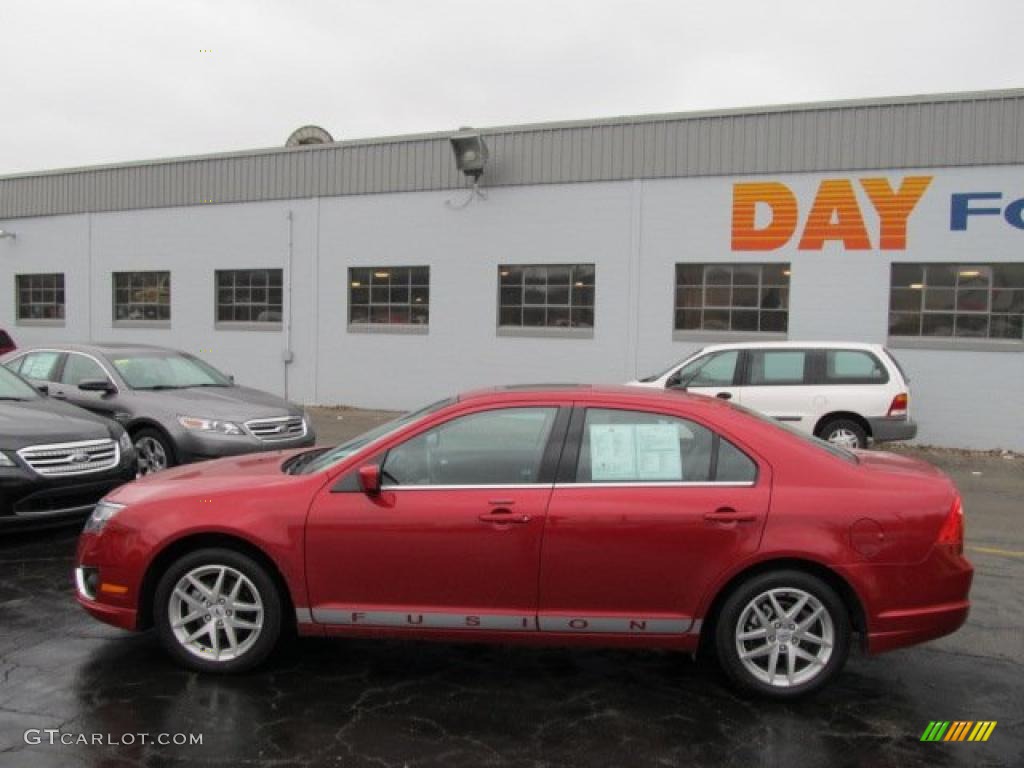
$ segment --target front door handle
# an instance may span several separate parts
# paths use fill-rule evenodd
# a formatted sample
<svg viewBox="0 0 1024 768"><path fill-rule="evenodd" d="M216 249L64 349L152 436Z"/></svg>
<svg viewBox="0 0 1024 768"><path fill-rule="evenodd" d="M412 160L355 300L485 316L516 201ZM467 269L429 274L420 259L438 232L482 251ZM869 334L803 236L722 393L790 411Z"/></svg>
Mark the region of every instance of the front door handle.
<svg viewBox="0 0 1024 768"><path fill-rule="evenodd" d="M499 508L491 511L491 512L478 515L478 520L488 523L501 525L508 524L524 524L530 522L532 516L524 514L514 514L511 510L504 508Z"/></svg>
<svg viewBox="0 0 1024 768"><path fill-rule="evenodd" d="M730 507L720 507L712 513L705 514L704 519L707 523L720 524L750 523L757 520L757 515L746 513L740 513L736 510Z"/></svg>
<svg viewBox="0 0 1024 768"><path fill-rule="evenodd" d="M51 392L51 396L56 399L66 400L67 396L64 391L57 390L59 391Z"/></svg>
<svg viewBox="0 0 1024 768"><path fill-rule="evenodd" d="M720 392L716 394L717 398L725 400L729 400L732 398L732 394L729 392Z"/></svg>

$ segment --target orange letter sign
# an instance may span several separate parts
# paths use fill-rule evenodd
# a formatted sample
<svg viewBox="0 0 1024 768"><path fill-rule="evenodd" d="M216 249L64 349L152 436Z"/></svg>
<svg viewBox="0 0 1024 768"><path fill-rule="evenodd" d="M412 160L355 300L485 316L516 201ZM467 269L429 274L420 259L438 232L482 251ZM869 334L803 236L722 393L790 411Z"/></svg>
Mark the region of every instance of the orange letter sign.
<svg viewBox="0 0 1024 768"><path fill-rule="evenodd" d="M807 220L798 248L802 250L821 250L826 240L841 240L846 249L855 250L866 250L872 248L851 182L844 179L822 180Z"/></svg>
<svg viewBox="0 0 1024 768"><path fill-rule="evenodd" d="M777 249L789 241L795 231L797 223L797 201L790 189L784 184L778 182L734 183L732 222L732 249L757 251ZM764 227L759 229L755 227L756 208L758 203L768 204L772 212L771 221Z"/></svg>
<svg viewBox="0 0 1024 768"><path fill-rule="evenodd" d="M878 214L880 221L880 249L895 250L903 250L906 246L906 231L907 219L930 184L933 176L910 176L903 180L898 191L893 192L887 178L861 178L861 183Z"/></svg>

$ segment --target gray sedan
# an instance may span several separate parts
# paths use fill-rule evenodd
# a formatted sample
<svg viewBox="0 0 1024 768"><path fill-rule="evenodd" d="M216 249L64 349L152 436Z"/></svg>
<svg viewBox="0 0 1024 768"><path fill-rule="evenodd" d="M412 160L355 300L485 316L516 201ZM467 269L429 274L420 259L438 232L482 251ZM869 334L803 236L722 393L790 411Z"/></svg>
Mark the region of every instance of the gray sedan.
<svg viewBox="0 0 1024 768"><path fill-rule="evenodd" d="M176 464L251 452L309 446L315 442L315 433L302 408L274 395L235 384L232 379L195 356L175 350L149 346L109 344L97 345L60 344L20 349L0 359L1 363L57 398L118 421L129 432L138 452L139 474L148 474Z"/></svg>

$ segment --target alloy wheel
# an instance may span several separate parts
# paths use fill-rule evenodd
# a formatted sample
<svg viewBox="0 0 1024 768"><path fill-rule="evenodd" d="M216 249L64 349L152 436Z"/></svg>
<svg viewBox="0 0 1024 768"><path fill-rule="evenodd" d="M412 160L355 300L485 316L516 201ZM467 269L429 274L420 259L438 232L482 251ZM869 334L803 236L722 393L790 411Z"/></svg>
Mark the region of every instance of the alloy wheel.
<svg viewBox="0 0 1024 768"><path fill-rule="evenodd" d="M138 475L142 476L158 472L167 468L169 463L167 453L163 445L156 438L149 436L141 436L135 444L138 460Z"/></svg>
<svg viewBox="0 0 1024 768"><path fill-rule="evenodd" d="M776 688L788 688L808 683L822 673L831 658L836 640L833 619L825 605L813 595L803 590L794 588L777 588L765 591L749 602L741 612L735 628L736 651L742 664L752 676L763 683Z"/></svg>
<svg viewBox="0 0 1024 768"><path fill-rule="evenodd" d="M856 449L860 448L860 442L858 436L852 431L843 427L839 427L831 432L828 436L828 442L835 444L848 449Z"/></svg>
<svg viewBox="0 0 1024 768"><path fill-rule="evenodd" d="M253 581L240 571L228 565L209 564L197 567L187 572L179 579L171 593L168 604L168 617L171 629L180 646L193 655L207 661L226 662L243 656L259 639L264 623L264 607L262 598Z"/></svg>

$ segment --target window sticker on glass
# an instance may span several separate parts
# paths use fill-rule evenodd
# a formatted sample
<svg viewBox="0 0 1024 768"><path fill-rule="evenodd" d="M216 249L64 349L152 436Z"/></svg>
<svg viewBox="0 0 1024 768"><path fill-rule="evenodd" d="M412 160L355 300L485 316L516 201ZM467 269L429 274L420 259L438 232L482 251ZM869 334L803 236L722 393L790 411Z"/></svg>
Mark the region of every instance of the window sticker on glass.
<svg viewBox="0 0 1024 768"><path fill-rule="evenodd" d="M590 424L591 479L596 482L651 480L679 481L682 474L682 463L680 449L680 427L674 424Z"/></svg>

